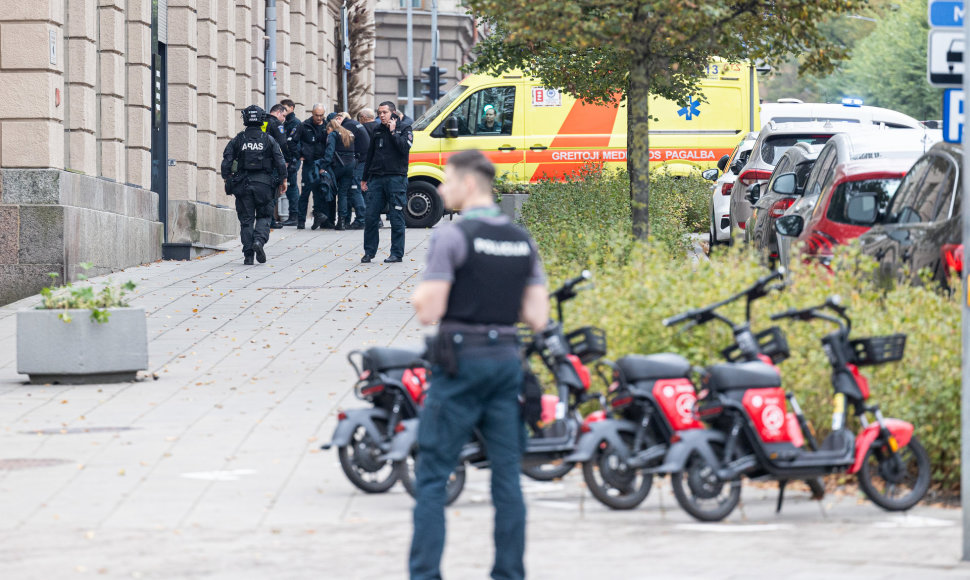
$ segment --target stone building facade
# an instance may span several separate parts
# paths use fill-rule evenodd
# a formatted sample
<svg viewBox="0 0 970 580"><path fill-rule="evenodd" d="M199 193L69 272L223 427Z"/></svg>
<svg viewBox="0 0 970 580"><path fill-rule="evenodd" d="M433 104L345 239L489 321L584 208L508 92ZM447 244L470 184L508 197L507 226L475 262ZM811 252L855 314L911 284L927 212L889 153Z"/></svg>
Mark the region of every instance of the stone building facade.
<svg viewBox="0 0 970 580"><path fill-rule="evenodd" d="M252 103L264 105L265 0L34 0L4 3L0 27L0 304L32 294L48 282L48 271L74 280L81 262L91 262L94 275L167 257L192 257L238 237L238 226L219 174L222 152L229 139L242 128L238 111ZM277 0L277 97L295 100L298 116L304 119L315 102L336 110L340 95L340 0Z"/></svg>
<svg viewBox="0 0 970 580"><path fill-rule="evenodd" d="M375 16L376 28L376 75L375 94L377 102L386 101L396 102L403 111L407 102L407 55L406 0L377 0ZM460 0L438 0L438 15L439 43L438 66L448 70L443 78L449 82L441 87L444 92L455 85L465 75L458 69L472 60L471 50L482 33L476 26L475 18L467 12ZM421 94L423 88L421 70L431 65L431 0L412 0L412 24L414 76L414 118L419 117L432 103Z"/></svg>

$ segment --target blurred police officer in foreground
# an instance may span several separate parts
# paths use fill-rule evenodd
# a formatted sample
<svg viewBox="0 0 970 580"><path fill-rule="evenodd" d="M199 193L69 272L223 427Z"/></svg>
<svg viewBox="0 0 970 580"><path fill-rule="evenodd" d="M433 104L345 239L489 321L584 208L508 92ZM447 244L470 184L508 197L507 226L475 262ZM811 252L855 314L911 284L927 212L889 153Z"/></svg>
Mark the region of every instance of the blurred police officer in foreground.
<svg viewBox="0 0 970 580"><path fill-rule="evenodd" d="M519 482L520 465L526 437L518 399L524 378L515 324L522 321L539 333L549 322L549 304L543 270L531 236L500 213L492 198L495 168L479 151L466 151L450 156L439 191L446 207L462 211L462 221L438 227L431 236L425 273L412 298L417 317L424 325L440 321L439 331L429 351L433 366L431 387L419 423L413 539L410 554L411 580L441 579L439 567L445 540L446 482L458 464L459 452L478 426L488 451L495 518L494 528L495 560L491 578L508 580L524 578L525 507Z"/></svg>
<svg viewBox="0 0 970 580"><path fill-rule="evenodd" d="M286 165L278 142L262 130L265 114L262 108L254 105L242 110L243 123L247 128L235 136L226 146L221 167L221 174L226 183L226 193L235 197L237 215L240 222L244 258L244 264L252 266L254 257L261 263L266 263L264 245L268 242L277 189L286 189Z"/></svg>

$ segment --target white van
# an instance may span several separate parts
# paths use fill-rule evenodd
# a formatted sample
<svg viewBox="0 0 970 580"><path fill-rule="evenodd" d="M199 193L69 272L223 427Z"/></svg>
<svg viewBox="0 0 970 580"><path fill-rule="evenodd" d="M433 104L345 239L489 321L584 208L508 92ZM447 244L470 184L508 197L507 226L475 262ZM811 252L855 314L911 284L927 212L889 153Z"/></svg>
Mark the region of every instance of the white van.
<svg viewBox="0 0 970 580"><path fill-rule="evenodd" d="M823 121L884 125L889 128L903 128L924 129L921 122L900 112L888 109L863 105L859 99L845 99L842 104L830 103L805 103L792 99L782 99L774 103L762 103L760 115L762 126L773 120L776 124L818 121Z"/></svg>

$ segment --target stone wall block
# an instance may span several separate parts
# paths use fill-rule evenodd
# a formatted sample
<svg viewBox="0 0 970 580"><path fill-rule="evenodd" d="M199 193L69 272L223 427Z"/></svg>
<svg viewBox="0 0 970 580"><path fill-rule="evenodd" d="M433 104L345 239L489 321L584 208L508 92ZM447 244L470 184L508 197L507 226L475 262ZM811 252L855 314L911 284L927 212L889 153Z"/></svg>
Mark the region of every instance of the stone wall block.
<svg viewBox="0 0 970 580"><path fill-rule="evenodd" d="M134 148L151 149L151 136L152 122L150 109L130 106L126 108L127 128L128 134L126 144L129 148Z"/></svg>
<svg viewBox="0 0 970 580"><path fill-rule="evenodd" d="M231 32L219 31L217 38L217 54L219 55L218 66L223 67L227 67L230 69L234 69L236 65L235 54L235 36Z"/></svg>
<svg viewBox="0 0 970 580"><path fill-rule="evenodd" d="M168 60L168 80L169 86L180 84L186 85L194 87L197 85L197 54L195 50L187 47L176 46L168 48L167 54Z"/></svg>
<svg viewBox="0 0 970 580"><path fill-rule="evenodd" d="M19 232L20 228L19 217L19 206L13 205L0 205L0 264L14 264L18 263L19 257Z"/></svg>
<svg viewBox="0 0 970 580"><path fill-rule="evenodd" d="M127 27L128 38L127 43L127 61L128 65L139 64L151 67L151 41L152 35L150 26L140 22L133 22L129 21Z"/></svg>
<svg viewBox="0 0 970 580"><path fill-rule="evenodd" d="M201 95L210 95L215 98L225 88L218 84L219 72L219 68L216 60L208 58L200 58L197 60L198 74L198 93Z"/></svg>
<svg viewBox="0 0 970 580"><path fill-rule="evenodd" d="M96 44L88 39L68 39L68 48L70 55L68 64L67 79L70 84L81 84L94 87L97 81L98 52Z"/></svg>
<svg viewBox="0 0 970 580"><path fill-rule="evenodd" d="M34 264L0 265L0 304L6 304L35 294L50 284L49 272L56 272L63 277L63 263L55 264Z"/></svg>
<svg viewBox="0 0 970 580"><path fill-rule="evenodd" d="M215 170L207 168L208 169L200 169L197 176L197 180L199 196L199 200L210 203L215 203L219 196L226 197L224 190L222 181L218 176Z"/></svg>
<svg viewBox="0 0 970 580"><path fill-rule="evenodd" d="M2 173L3 203L8 204L56 204L60 202L60 173L55 170L46 169L40 170L30 170L5 168Z"/></svg>
<svg viewBox="0 0 970 580"><path fill-rule="evenodd" d="M3 16L4 20L35 20L44 21L48 20L63 24L64 19L63 6L63 0L32 0L27 2L10 2L4 3L3 10Z"/></svg>
<svg viewBox="0 0 970 580"><path fill-rule="evenodd" d="M97 34L98 12L97 3L90 0L68 0L68 15L67 30L69 38L83 38L95 40Z"/></svg>
<svg viewBox="0 0 970 580"><path fill-rule="evenodd" d="M126 15L129 23L136 22L150 26L152 18L152 0L127 0L127 8Z"/></svg>
<svg viewBox="0 0 970 580"><path fill-rule="evenodd" d="M126 182L134 184L144 188L151 187L151 150L133 148L129 147L127 151L126 165L127 175ZM131 214L129 209L126 213L147 219L154 219L148 217L143 214ZM127 199L135 199L130 194Z"/></svg>
<svg viewBox="0 0 970 580"><path fill-rule="evenodd" d="M99 10L99 49L103 52L108 51L122 54L126 53L125 16L124 10L118 10L112 7L105 7L103 4Z"/></svg>
<svg viewBox="0 0 970 580"><path fill-rule="evenodd" d="M0 72L0 118L46 118L51 116L54 105L53 101L54 89L60 85L57 75L46 72ZM32 98L25 98L28 94Z"/></svg>
<svg viewBox="0 0 970 580"><path fill-rule="evenodd" d="M100 140L99 144L101 155L101 176L120 182L124 182L126 175L124 163L125 163L125 147L123 141L112 141Z"/></svg>
<svg viewBox="0 0 970 580"><path fill-rule="evenodd" d="M197 47L197 16L194 8L174 6L170 1L168 12L168 46Z"/></svg>
<svg viewBox="0 0 970 580"><path fill-rule="evenodd" d="M198 104L198 121L197 125L200 132L205 132L212 133L214 137L217 129L217 110L218 104L215 96L199 94L197 102Z"/></svg>
<svg viewBox="0 0 970 580"><path fill-rule="evenodd" d="M182 85L169 85L168 95L169 101L168 117L170 125L174 123L185 123L195 125L198 119L197 112L198 98L196 90L194 88ZM169 142L173 141L170 135Z"/></svg>
<svg viewBox="0 0 970 580"><path fill-rule="evenodd" d="M152 89L151 70L149 67L129 64L127 68L127 104L130 106L151 108L152 104Z"/></svg>
<svg viewBox="0 0 970 580"><path fill-rule="evenodd" d="M50 205L24 205L19 208L20 230L18 260L20 264L64 264L64 206Z"/></svg>
<svg viewBox="0 0 970 580"><path fill-rule="evenodd" d="M97 175L97 140L94 133L79 131L71 131L68 136L70 157L66 163L66 167L74 171L79 171L92 176Z"/></svg>
<svg viewBox="0 0 970 580"><path fill-rule="evenodd" d="M125 62L124 56L111 52L100 52L99 57L101 65L100 74L100 90L101 94L123 97L126 91Z"/></svg>
<svg viewBox="0 0 970 580"><path fill-rule="evenodd" d="M63 123L55 121L33 120L24 121L3 120L0 135L0 148L3 152L3 167L20 168L38 168L63 167L64 159L64 142Z"/></svg>
<svg viewBox="0 0 970 580"><path fill-rule="evenodd" d="M217 50L219 45L218 37L219 33L216 23L211 21L199 21L197 26L198 30L198 52L200 56L209 56L215 58L218 54Z"/></svg>
<svg viewBox="0 0 970 580"><path fill-rule="evenodd" d="M104 140L112 140L123 141L125 138L126 122L126 113L123 99L118 98L106 97L102 97L99 101L101 116L101 123L99 139Z"/></svg>
<svg viewBox="0 0 970 580"><path fill-rule="evenodd" d="M59 28L46 22L8 22L0 23L0 68L7 69L24 69L57 70L59 65L51 65L49 57L49 33L52 29L59 35ZM58 58L58 64L64 61Z"/></svg>
<svg viewBox="0 0 970 580"><path fill-rule="evenodd" d="M198 166L200 170L204 168L215 170L221 167L222 151L217 149L218 145L218 141L215 134L199 132L198 135Z"/></svg>

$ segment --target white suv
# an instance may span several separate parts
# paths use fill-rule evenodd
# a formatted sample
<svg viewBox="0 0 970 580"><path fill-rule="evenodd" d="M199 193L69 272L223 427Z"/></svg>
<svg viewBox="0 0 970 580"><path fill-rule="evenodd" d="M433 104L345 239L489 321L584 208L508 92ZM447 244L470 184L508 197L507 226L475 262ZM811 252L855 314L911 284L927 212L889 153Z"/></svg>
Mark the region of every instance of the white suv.
<svg viewBox="0 0 970 580"><path fill-rule="evenodd" d="M757 138L758 132L752 132L747 134L726 160L717 164L722 173L713 185L711 202L709 206L709 214L711 219L709 233L709 240L710 246L729 242L731 234L729 212L732 191L739 173L746 163Z"/></svg>

